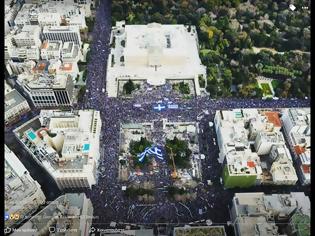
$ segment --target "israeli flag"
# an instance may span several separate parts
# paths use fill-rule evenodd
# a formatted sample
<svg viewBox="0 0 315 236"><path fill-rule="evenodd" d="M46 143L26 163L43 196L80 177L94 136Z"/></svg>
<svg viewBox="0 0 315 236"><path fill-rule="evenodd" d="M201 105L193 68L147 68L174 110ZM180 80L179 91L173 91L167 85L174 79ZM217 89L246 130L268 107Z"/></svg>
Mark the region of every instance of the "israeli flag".
<svg viewBox="0 0 315 236"><path fill-rule="evenodd" d="M153 155L162 160L163 160L163 156L162 151L159 147L155 146L150 146L152 147L147 147L143 152L137 155L138 159L139 157L139 162L142 162L147 154Z"/></svg>

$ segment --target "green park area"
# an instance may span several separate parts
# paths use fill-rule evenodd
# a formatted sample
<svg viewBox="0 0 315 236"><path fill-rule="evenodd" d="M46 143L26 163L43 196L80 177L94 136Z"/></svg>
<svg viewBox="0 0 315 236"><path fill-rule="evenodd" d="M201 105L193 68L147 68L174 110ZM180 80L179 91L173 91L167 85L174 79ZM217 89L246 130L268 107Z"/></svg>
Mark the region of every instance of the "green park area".
<svg viewBox="0 0 315 236"><path fill-rule="evenodd" d="M272 96L272 93L269 83L260 83L260 85L262 89L263 95L266 96Z"/></svg>
<svg viewBox="0 0 315 236"><path fill-rule="evenodd" d="M173 84L172 88L177 91L178 91L182 94L190 94L190 91L189 84L182 81L183 82Z"/></svg>

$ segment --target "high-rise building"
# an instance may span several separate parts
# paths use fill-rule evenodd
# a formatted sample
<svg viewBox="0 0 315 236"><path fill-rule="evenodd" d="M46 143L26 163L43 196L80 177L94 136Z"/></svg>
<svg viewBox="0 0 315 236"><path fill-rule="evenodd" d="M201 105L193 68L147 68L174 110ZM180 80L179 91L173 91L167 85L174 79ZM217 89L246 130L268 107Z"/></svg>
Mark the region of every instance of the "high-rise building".
<svg viewBox="0 0 315 236"><path fill-rule="evenodd" d="M99 111L91 110L60 111L58 110L42 110L39 116L32 119L14 130L16 136L24 147L33 157L54 179L60 189L75 188L91 188L96 182L96 171L100 155L99 148L99 142L101 126L101 120Z"/></svg>
<svg viewBox="0 0 315 236"><path fill-rule="evenodd" d="M73 77L69 74L49 74L48 72L49 62L45 61L40 61L34 69L35 72L31 74L24 73L19 75L17 79L17 82L24 90L29 96L36 107L68 107L72 105L74 84L73 83Z"/></svg>
<svg viewBox="0 0 315 236"><path fill-rule="evenodd" d="M27 218L29 218L41 205L45 204L46 199L44 194L41 189L41 186L32 178L27 170L15 154L5 145L5 213L8 217L5 221L5 227L13 227L18 225Z"/></svg>

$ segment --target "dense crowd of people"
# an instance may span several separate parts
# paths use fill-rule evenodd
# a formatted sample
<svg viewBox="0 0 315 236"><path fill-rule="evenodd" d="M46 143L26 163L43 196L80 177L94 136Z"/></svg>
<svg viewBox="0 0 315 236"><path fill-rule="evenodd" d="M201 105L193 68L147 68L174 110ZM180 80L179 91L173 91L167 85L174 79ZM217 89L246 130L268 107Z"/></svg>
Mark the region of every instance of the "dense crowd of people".
<svg viewBox="0 0 315 236"><path fill-rule="evenodd" d="M109 98L102 88L106 89L106 68L108 56L110 51L109 42L111 27L111 19L108 1L100 1L93 32L93 43L91 47L91 57L88 67L87 87L84 103L78 106L82 108L91 108L100 110L102 121L101 148L101 158L98 168L98 183L87 193L93 204L95 218L92 223L98 227L108 227L111 221L135 223L151 223L163 221L177 225L183 222L191 222L208 218L217 223L225 223L228 218L228 205L234 194L230 191L224 191L220 181L220 167L216 160L216 156L218 151L216 145L202 149L206 155L202 168L204 179L196 188L197 196L196 200L183 203L171 202L167 197L165 191L156 189L154 203L145 205L140 202L125 197L122 188L123 184L118 181L118 157L120 124L130 122L142 122L159 120L166 118L171 121L196 121L198 115L205 110L209 112L199 123L205 132L201 135L200 140L210 140L201 143L210 144L214 134L213 129L208 126L209 121L213 121L215 110L221 109L244 108L249 107L266 108L301 107L309 106L309 100L297 100L283 99L275 100L237 99L233 98L212 100L207 97L185 99L172 92L170 85L161 86L149 91L145 94L128 99L121 98ZM178 104L178 109L166 109L159 112L153 109L153 105L160 101ZM206 179L214 180L214 185L206 186ZM161 187L159 179L155 178L155 187ZM140 107L135 107L134 104L140 104Z"/></svg>

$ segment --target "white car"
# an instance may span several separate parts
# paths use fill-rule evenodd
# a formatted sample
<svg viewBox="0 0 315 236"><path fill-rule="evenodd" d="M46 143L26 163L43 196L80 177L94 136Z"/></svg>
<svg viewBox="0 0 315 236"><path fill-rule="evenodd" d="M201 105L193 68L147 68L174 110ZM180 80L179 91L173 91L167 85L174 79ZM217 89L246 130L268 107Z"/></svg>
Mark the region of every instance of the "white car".
<svg viewBox="0 0 315 236"><path fill-rule="evenodd" d="M273 100L279 100L279 98L277 97L273 97Z"/></svg>

